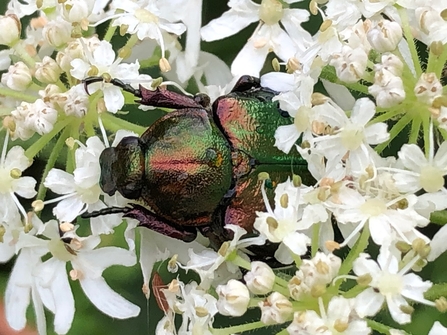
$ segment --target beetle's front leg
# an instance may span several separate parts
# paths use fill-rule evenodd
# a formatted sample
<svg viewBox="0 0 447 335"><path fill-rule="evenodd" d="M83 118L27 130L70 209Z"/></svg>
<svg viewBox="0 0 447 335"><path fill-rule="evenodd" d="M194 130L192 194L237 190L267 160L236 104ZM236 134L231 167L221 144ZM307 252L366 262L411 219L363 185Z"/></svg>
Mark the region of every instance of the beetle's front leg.
<svg viewBox="0 0 447 335"><path fill-rule="evenodd" d="M197 234L196 230L181 230L175 227L171 224L165 221L161 218L144 207L136 204L132 204L132 208L124 214L124 217L135 219L139 222L139 226L143 226L147 228L157 232L163 235L167 236L187 242L191 242L195 239Z"/></svg>

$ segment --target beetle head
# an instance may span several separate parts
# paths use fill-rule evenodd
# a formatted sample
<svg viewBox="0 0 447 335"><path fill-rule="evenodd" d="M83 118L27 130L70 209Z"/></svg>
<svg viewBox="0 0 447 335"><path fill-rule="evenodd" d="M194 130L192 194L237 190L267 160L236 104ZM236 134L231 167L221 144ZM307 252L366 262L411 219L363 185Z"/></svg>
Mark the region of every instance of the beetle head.
<svg viewBox="0 0 447 335"><path fill-rule="evenodd" d="M101 154L100 159L101 175L99 184L102 190L109 195L113 195L117 190L125 197L129 199L139 199L142 187L142 181L145 171L145 162L143 145L138 137L131 136L123 138L119 144L115 147L106 148Z"/></svg>

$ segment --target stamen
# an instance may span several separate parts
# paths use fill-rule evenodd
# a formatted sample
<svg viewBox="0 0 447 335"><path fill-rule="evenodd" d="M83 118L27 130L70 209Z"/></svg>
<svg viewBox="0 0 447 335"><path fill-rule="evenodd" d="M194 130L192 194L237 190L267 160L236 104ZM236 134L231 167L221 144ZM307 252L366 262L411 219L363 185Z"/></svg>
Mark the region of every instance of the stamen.
<svg viewBox="0 0 447 335"><path fill-rule="evenodd" d="M367 219L363 219L358 225L344 241L340 244L340 248L341 248L347 245L350 241L356 234L360 232L360 231L364 226L367 221Z"/></svg>
<svg viewBox="0 0 447 335"><path fill-rule="evenodd" d="M98 121L99 127L101 131L101 133L103 137L104 144L106 148L110 147L110 144L108 140L106 131L101 119L100 115L98 115Z"/></svg>
<svg viewBox="0 0 447 335"><path fill-rule="evenodd" d="M25 226L29 225L30 224L27 213L26 212L24 208L18 199L15 195L15 193L11 192L10 194L14 202L18 208L20 213L22 214L25 219Z"/></svg>
<svg viewBox="0 0 447 335"><path fill-rule="evenodd" d="M1 153L0 167L4 167L4 165L6 157L7 149L9 138L9 131L6 131L6 133L3 145L2 154Z"/></svg>

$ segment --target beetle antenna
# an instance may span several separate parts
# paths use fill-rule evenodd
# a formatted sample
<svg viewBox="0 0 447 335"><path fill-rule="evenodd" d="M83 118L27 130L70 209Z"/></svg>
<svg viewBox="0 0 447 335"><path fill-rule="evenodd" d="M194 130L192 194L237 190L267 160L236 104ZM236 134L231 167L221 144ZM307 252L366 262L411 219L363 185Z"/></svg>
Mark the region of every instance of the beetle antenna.
<svg viewBox="0 0 447 335"><path fill-rule="evenodd" d="M87 212L81 214L81 218L93 218L104 215L114 214L125 213L129 212L132 209L128 207L107 207L109 208L104 208L100 210L94 211L89 213Z"/></svg>
<svg viewBox="0 0 447 335"><path fill-rule="evenodd" d="M88 85L89 85L93 83L100 82L104 81L104 78L100 76L91 76L82 80L82 81L84 85L84 89L89 96L90 94L88 90Z"/></svg>
<svg viewBox="0 0 447 335"><path fill-rule="evenodd" d="M88 90L88 85L98 82L105 82L110 83L115 86L119 87L123 90L130 93L139 98L141 98L142 97L140 89L136 89L131 85L120 80L116 78L114 78L108 79L101 76L92 76L84 79L82 81L84 84L84 88L86 92L90 95L89 91Z"/></svg>
<svg viewBox="0 0 447 335"><path fill-rule="evenodd" d="M115 86L119 87L125 91L130 93L139 98L142 98L142 95L140 89L135 89L131 84L125 83L122 81L116 78L112 78L109 82Z"/></svg>

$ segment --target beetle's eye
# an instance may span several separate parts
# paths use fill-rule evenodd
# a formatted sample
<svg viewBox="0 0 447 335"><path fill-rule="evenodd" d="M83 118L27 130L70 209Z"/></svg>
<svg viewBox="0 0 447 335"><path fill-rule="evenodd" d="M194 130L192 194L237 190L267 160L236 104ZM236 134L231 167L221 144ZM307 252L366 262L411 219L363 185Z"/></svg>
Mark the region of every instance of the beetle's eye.
<svg viewBox="0 0 447 335"><path fill-rule="evenodd" d="M120 191L120 192L125 198L134 200L139 198L141 194L141 186L136 183L129 183L121 188Z"/></svg>

